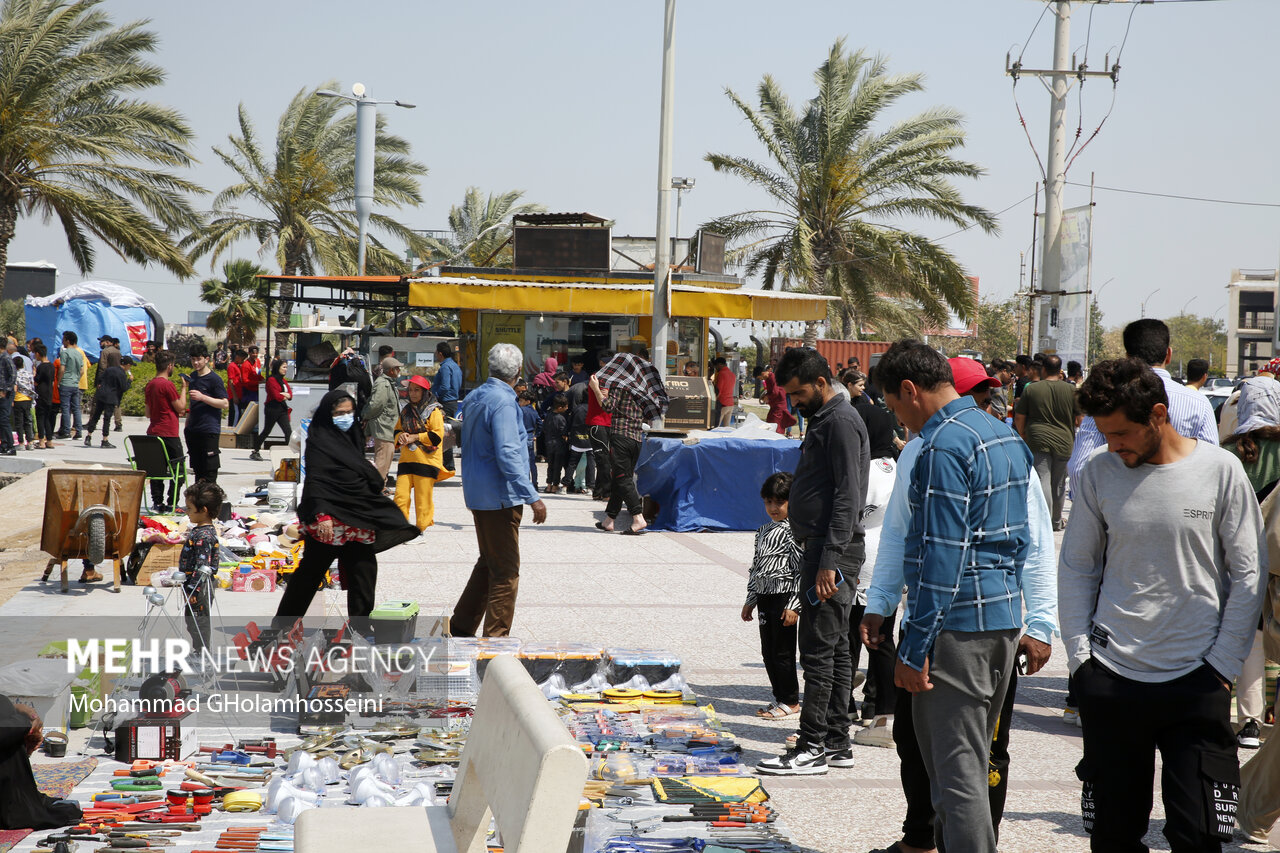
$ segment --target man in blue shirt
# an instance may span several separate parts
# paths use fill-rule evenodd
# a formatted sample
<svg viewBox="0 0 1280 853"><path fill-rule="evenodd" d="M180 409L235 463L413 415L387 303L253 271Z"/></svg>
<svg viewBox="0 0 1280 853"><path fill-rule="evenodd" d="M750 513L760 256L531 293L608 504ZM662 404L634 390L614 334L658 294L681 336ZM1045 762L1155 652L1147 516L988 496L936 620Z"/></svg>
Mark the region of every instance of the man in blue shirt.
<svg viewBox="0 0 1280 853"><path fill-rule="evenodd" d="M465 503L473 515L480 554L467 585L458 600L450 623L453 636L474 636L483 619L483 637L509 636L519 581L519 530L526 503L532 506L535 525L546 521L547 510L530 479L526 443L514 386L524 360L520 350L512 344L500 343L489 350L489 380L468 395L462 427L462 454L466 476L463 481Z"/></svg>
<svg viewBox="0 0 1280 853"><path fill-rule="evenodd" d="M883 355L874 375L890 409L919 438L919 456L911 472L909 496L911 519L904 557L908 615L904 620L894 682L912 694L912 717L930 780L939 847L995 853L996 845L988 798L988 756L998 716L1012 675L1021 627L1021 573L1030 551L1027 491L1031 473L1031 454L1015 433L957 393L950 366L944 357L921 341L899 341Z"/></svg>
<svg viewBox="0 0 1280 853"><path fill-rule="evenodd" d="M454 357L454 350L448 342L441 342L437 345L436 352L439 367L433 383L433 389L444 413L446 419L456 418L460 396L462 376L460 367ZM455 466L453 448L449 447L444 452L443 461L445 469L455 472Z"/></svg>
<svg viewBox="0 0 1280 853"><path fill-rule="evenodd" d="M907 442L899 457L894 487L886 507L861 629L863 642L871 649L884 648L897 655L891 640L893 616L901 601L904 582L903 562L911 518L908 494L912 475L923 441ZM1026 675L1038 672L1050 658L1052 638L1057 635L1057 564L1052 519L1038 476L1028 482L1027 505L1031 548L1021 573L1026 629L1019 643L1019 652L1027 657ZM912 718L911 693L898 688L891 732L900 760L899 774L907 803L902 837L895 845L900 853L920 853L935 849L935 831L930 779L924 764ZM1008 742L1017 678L1016 672L1007 690L989 759L989 806L997 840L1007 792L1009 760ZM950 359L956 392L972 397L980 408L990 398L993 380L977 362L963 357Z"/></svg>

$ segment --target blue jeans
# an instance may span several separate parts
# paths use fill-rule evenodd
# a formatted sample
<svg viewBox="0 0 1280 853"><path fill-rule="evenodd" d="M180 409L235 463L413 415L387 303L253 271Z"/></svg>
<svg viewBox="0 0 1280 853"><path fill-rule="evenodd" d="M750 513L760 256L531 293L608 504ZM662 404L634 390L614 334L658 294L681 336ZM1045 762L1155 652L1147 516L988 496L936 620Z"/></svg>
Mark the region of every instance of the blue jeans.
<svg viewBox="0 0 1280 853"><path fill-rule="evenodd" d="M68 433L73 422L76 434L82 431L82 390L77 386L60 386L59 390L63 431Z"/></svg>

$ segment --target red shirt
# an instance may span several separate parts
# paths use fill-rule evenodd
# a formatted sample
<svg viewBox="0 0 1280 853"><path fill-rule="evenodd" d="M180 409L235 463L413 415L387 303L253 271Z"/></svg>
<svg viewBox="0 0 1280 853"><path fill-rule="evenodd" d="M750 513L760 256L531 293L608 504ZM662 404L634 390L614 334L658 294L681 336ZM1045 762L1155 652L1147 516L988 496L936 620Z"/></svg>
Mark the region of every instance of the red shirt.
<svg viewBox="0 0 1280 853"><path fill-rule="evenodd" d="M147 384L144 390L145 399L150 418L147 434L165 437L179 437L179 420L172 404L179 399L179 393L169 378L161 376L153 379Z"/></svg>
<svg viewBox="0 0 1280 853"><path fill-rule="evenodd" d="M737 376L724 365L717 370L714 379L714 384L716 389L718 402L724 406L732 406L735 401L735 394L737 382Z"/></svg>
<svg viewBox="0 0 1280 853"><path fill-rule="evenodd" d="M594 393L588 388L587 399L588 397L588 414L585 423L589 426L605 426L607 427L612 425L612 417L611 413L604 411L598 403Z"/></svg>
<svg viewBox="0 0 1280 853"><path fill-rule="evenodd" d="M258 368L246 359L240 367L240 386L242 390L257 391L262 381L262 376Z"/></svg>
<svg viewBox="0 0 1280 853"><path fill-rule="evenodd" d="M286 391L291 391L287 382L275 376L267 379L266 383L267 399L268 402L287 402L282 394Z"/></svg>
<svg viewBox="0 0 1280 853"><path fill-rule="evenodd" d="M234 396L239 396L239 390L242 386L242 370L241 366L233 361L228 363L227 368L227 384Z"/></svg>

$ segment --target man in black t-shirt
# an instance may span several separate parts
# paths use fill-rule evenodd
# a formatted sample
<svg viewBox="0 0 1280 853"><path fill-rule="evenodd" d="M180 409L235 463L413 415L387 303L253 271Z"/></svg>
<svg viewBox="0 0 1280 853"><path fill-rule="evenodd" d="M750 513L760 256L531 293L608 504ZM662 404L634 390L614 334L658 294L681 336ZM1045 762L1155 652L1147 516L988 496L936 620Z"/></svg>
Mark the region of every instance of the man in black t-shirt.
<svg viewBox="0 0 1280 853"><path fill-rule="evenodd" d="M216 482L220 463L219 437L221 428L221 412L229 407L229 399L221 377L211 369L208 348L202 344L194 346L190 353L194 373L182 375L185 391L189 398L188 412L184 433L193 474L196 481Z"/></svg>

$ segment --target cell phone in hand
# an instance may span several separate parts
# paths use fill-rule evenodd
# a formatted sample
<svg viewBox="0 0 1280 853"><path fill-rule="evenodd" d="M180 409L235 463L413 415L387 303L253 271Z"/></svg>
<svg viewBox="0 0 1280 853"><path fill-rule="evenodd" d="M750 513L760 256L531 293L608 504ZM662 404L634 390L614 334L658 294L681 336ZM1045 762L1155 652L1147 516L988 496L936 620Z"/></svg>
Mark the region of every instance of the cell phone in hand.
<svg viewBox="0 0 1280 853"><path fill-rule="evenodd" d="M1015 663L1016 669L1019 675L1026 676L1028 672L1029 665L1028 660L1028 656L1025 650L1019 650L1016 656Z"/></svg>
<svg viewBox="0 0 1280 853"><path fill-rule="evenodd" d="M817 593L816 583L814 586L810 587L806 594L806 597L810 604L815 606L820 603ZM837 590L844 582L843 573L836 571L836 584Z"/></svg>

